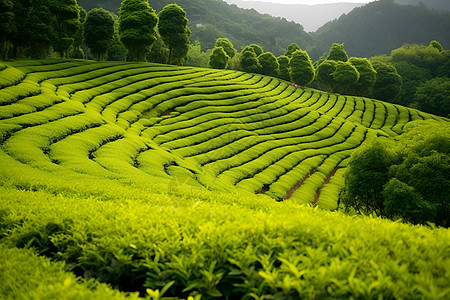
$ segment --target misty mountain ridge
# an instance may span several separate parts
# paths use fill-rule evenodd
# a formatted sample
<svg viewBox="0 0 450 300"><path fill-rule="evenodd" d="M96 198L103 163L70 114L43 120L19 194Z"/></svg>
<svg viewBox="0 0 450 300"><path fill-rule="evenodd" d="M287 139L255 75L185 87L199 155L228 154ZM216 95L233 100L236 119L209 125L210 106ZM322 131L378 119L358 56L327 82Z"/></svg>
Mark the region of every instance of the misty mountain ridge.
<svg viewBox="0 0 450 300"><path fill-rule="evenodd" d="M346 3L346 2L327 4L316 4L312 5L296 4L284 4L268 2L235 0L226 0L227 3L236 5L241 8L248 9L254 9L258 12L264 14L268 14L272 16L284 18L289 21L293 21L303 26L306 32L313 32L328 22L337 19L342 15L348 13L357 7L363 6L366 3Z"/></svg>
<svg viewBox="0 0 450 300"><path fill-rule="evenodd" d="M424 5L429 8L432 9L446 11L450 11L450 1L448 0L395 0L394 2L399 4L406 5Z"/></svg>

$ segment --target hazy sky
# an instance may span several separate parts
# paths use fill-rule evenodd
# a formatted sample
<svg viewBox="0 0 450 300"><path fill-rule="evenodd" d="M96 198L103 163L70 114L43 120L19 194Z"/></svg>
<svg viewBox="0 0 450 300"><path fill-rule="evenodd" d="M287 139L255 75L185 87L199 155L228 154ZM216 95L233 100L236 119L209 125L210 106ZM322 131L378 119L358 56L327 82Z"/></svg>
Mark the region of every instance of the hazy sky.
<svg viewBox="0 0 450 300"><path fill-rule="evenodd" d="M275 3L296 4L306 4L311 5L315 4L332 3L342 2L353 3L368 3L373 1L375 0L243 0L246 1L255 1L270 2Z"/></svg>

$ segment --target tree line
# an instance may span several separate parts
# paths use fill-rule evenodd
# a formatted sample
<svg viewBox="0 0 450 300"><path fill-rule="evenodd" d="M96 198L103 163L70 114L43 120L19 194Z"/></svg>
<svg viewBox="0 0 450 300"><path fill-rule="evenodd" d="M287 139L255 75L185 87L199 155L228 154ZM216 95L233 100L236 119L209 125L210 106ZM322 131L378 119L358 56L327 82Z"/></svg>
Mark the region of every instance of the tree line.
<svg viewBox="0 0 450 300"><path fill-rule="evenodd" d="M0 31L1 35L0 44L0 59L27 57L38 59L46 58L53 52L58 54L62 58L79 58L92 57L98 60L117 60L144 61L148 60L166 63L175 64L183 64L188 52L190 31L187 26L188 20L184 11L181 7L175 4L166 5L158 15L150 6L147 0L126 0L122 1L118 16L101 8L94 8L87 13L75 0L17 0L13 2L9 0L0 0L1 11L0 16Z"/></svg>
<svg viewBox="0 0 450 300"><path fill-rule="evenodd" d="M0 34L0 59L25 57L44 58L53 53L65 58L94 58L98 60L116 60L145 61L203 67L234 69L277 77L302 86L308 86L327 91L350 95L369 97L413 107L438 115L446 116L450 114L449 92L450 82L448 73L450 52L443 49L437 41L433 41L427 46L406 44L400 48L392 51L391 56L376 56L369 59L356 57L348 57L343 45L334 43L329 51L313 63L308 53L295 43L290 44L283 55L277 57L271 52L265 52L259 44L251 44L243 47L239 53L227 37L217 38L213 48L205 51L199 42L191 44L189 40L191 33L185 11L176 4L166 4L157 15L147 0L125 0L121 2L118 15L100 8L93 8L88 13L74 0L0 0Z"/></svg>

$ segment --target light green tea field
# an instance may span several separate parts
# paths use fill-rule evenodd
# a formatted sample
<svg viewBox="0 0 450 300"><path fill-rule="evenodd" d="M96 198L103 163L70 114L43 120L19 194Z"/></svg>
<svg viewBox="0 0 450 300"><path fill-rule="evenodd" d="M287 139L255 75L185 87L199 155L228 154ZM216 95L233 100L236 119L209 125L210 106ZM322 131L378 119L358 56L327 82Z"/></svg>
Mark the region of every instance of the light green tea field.
<svg viewBox="0 0 450 300"><path fill-rule="evenodd" d="M377 138L394 140L408 130L408 126L422 120L435 120L437 126L449 126L448 120L405 107L366 98L337 95L292 85L279 79L243 72L142 63L102 62L68 60L18 61L0 62L0 283L0 297L15 299L116 299L145 297L151 299L301 299L358 298L445 299L450 293L450 234L447 229L409 225L369 216L349 216L337 210L339 193L344 186L344 174L352 153Z"/></svg>

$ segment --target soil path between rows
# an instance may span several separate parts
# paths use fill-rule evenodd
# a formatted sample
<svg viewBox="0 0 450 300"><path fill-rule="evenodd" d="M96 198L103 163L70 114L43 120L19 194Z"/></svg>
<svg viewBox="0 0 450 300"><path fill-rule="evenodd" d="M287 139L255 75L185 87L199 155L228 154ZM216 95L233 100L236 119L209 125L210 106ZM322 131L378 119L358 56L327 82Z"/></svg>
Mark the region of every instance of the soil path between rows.
<svg viewBox="0 0 450 300"><path fill-rule="evenodd" d="M301 181L296 184L295 186L290 189L284 198L284 200L285 200L289 199L292 195L304 182L307 179L317 171L315 169L311 169L309 173L304 176Z"/></svg>
<svg viewBox="0 0 450 300"><path fill-rule="evenodd" d="M321 191L324 186L330 182L332 176L334 176L337 171L339 168L340 167L336 167L331 173L329 173L326 179L319 188L318 188L314 199L313 202L310 203L313 205L315 205L317 202L320 196Z"/></svg>

